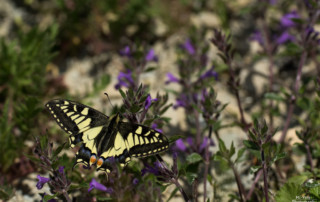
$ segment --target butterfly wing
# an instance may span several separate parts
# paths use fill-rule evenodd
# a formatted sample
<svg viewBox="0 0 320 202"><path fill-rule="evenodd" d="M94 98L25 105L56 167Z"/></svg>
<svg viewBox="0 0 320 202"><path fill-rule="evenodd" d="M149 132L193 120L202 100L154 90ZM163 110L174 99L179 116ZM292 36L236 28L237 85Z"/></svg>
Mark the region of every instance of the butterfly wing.
<svg viewBox="0 0 320 202"><path fill-rule="evenodd" d="M123 122L119 122L118 129L123 138L128 151L130 156L135 157L143 157L153 155L164 151L168 149L169 145L169 141L163 134L148 127L142 125Z"/></svg>
<svg viewBox="0 0 320 202"><path fill-rule="evenodd" d="M93 163L95 159L90 157L97 156L97 147L94 140L100 134L106 133L106 127L105 125L109 122L109 118L107 116L92 108L87 106L73 101L60 99L56 99L48 102L46 105L53 117L61 128L66 131L70 135L69 139L71 147L80 142L84 142L80 149L77 153L76 158L76 163L82 163L87 166Z"/></svg>

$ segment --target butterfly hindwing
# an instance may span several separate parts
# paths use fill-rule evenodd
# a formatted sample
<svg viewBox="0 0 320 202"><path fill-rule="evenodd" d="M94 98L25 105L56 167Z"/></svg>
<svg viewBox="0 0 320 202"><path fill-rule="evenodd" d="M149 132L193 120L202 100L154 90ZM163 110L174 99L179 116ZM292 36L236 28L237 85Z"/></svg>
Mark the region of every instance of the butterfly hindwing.
<svg viewBox="0 0 320 202"><path fill-rule="evenodd" d="M58 99L52 100L47 103L46 106L60 127L68 133L72 135L76 135L80 133L95 127L104 125L108 123L108 118L107 116L92 108L82 104L73 101Z"/></svg>
<svg viewBox="0 0 320 202"><path fill-rule="evenodd" d="M163 134L148 127L142 125L129 123L125 122L120 122L118 125L118 130L121 134L123 138L127 148L129 151L130 156L135 157L143 157L156 154L161 152L167 150L169 146L169 143L167 139Z"/></svg>

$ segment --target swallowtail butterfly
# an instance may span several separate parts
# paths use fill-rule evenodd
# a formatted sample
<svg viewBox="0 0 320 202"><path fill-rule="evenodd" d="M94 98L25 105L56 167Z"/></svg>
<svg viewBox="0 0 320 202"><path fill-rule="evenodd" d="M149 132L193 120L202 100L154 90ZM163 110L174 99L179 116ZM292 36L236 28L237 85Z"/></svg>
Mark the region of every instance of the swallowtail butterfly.
<svg viewBox="0 0 320 202"><path fill-rule="evenodd" d="M169 145L168 139L162 134L148 127L142 125L120 121L120 115L118 114L109 117L98 111L90 107L73 101L60 99L56 99L48 102L46 106L57 123L62 129L70 135L69 138L70 146L73 148L76 144L81 142L80 148L76 154L76 160L75 165L81 163L88 167L95 164L97 166L97 170L101 170L110 173L112 168L111 163L118 162L123 168L131 159L131 157L143 157L159 153L168 149Z"/></svg>

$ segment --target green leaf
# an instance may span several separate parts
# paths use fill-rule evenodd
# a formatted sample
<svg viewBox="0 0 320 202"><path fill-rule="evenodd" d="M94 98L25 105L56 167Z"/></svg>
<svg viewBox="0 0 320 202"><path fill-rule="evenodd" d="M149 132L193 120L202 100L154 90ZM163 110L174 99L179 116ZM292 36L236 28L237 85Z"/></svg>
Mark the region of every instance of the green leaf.
<svg viewBox="0 0 320 202"><path fill-rule="evenodd" d="M257 166L251 166L250 169L250 174L253 174L257 172L261 167L261 165Z"/></svg>
<svg viewBox="0 0 320 202"><path fill-rule="evenodd" d="M96 196L97 201L114 201L114 199L110 197L97 196L97 198Z"/></svg>
<svg viewBox="0 0 320 202"><path fill-rule="evenodd" d="M284 152L280 153L276 154L276 155L271 161L271 163L273 163L279 160L280 159L285 158L286 157L286 153Z"/></svg>
<svg viewBox="0 0 320 202"><path fill-rule="evenodd" d="M290 201L297 200L297 197L302 197L302 195L303 191L301 186L294 183L285 183L285 185L281 187L281 189L277 192L276 197L275 196L276 201Z"/></svg>
<svg viewBox="0 0 320 202"><path fill-rule="evenodd" d="M187 172L186 174L187 182L188 180L189 184L192 184L194 181L198 176L196 173L191 172Z"/></svg>
<svg viewBox="0 0 320 202"><path fill-rule="evenodd" d="M62 150L62 148L63 150L66 144L66 142L64 143L57 148L53 153L53 156L51 157L55 158Z"/></svg>
<svg viewBox="0 0 320 202"><path fill-rule="evenodd" d="M226 153L227 149L223 140L221 139L219 139L219 150L220 150L222 154Z"/></svg>
<svg viewBox="0 0 320 202"><path fill-rule="evenodd" d="M260 148L255 142L248 140L243 140L243 142L244 146L248 149L259 151L260 149Z"/></svg>
<svg viewBox="0 0 320 202"><path fill-rule="evenodd" d="M167 201L168 202L173 198L179 189L176 187L171 193Z"/></svg>
<svg viewBox="0 0 320 202"><path fill-rule="evenodd" d="M201 155L200 155L197 153L193 153L189 155L188 155L186 159L189 164L198 163L196 162L202 161L202 159Z"/></svg>
<svg viewBox="0 0 320 202"><path fill-rule="evenodd" d="M173 143L177 140L181 138L184 138L184 136L180 135L176 135L168 138L169 140L169 144Z"/></svg>
<svg viewBox="0 0 320 202"><path fill-rule="evenodd" d="M265 99L267 99L279 101L285 101L286 99L282 97L282 96L275 93L265 93L264 96Z"/></svg>
<svg viewBox="0 0 320 202"><path fill-rule="evenodd" d="M236 160L235 158L235 163L239 162L239 161L243 155L246 149L247 148L242 148L238 151L237 156Z"/></svg>
<svg viewBox="0 0 320 202"><path fill-rule="evenodd" d="M122 89L120 87L119 91L123 99L126 99L126 95Z"/></svg>
<svg viewBox="0 0 320 202"><path fill-rule="evenodd" d="M50 195L46 194L43 198L43 201L46 202L50 200L55 198L56 197L56 193L55 195Z"/></svg>

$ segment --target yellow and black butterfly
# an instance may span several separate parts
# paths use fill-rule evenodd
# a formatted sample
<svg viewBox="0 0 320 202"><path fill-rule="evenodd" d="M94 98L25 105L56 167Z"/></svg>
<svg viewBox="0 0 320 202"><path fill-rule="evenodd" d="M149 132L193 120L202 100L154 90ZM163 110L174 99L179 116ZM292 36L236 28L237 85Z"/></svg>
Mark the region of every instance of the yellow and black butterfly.
<svg viewBox="0 0 320 202"><path fill-rule="evenodd" d="M56 121L61 128L70 134L69 141L72 148L78 143L83 142L79 150L76 154L76 160L75 165L81 163L88 167L94 164L97 166L97 170L101 170L110 173L112 168L111 165L114 162L119 162L122 167L126 165L130 161L131 157L143 157L159 153L168 149L169 145L168 139L162 134L148 127L142 125L120 121L120 115L118 114L109 117L94 109L85 105L73 101L60 99L56 99L48 102L46 106L49 110Z"/></svg>

